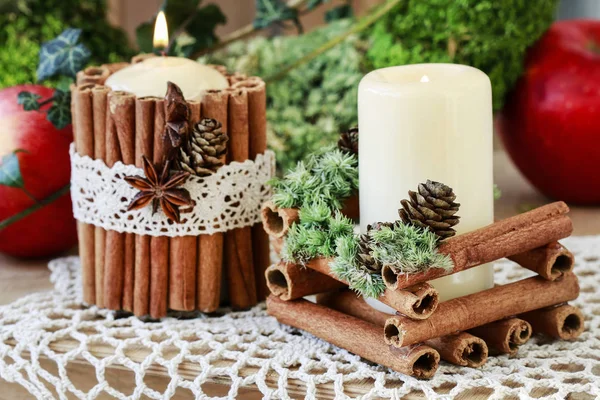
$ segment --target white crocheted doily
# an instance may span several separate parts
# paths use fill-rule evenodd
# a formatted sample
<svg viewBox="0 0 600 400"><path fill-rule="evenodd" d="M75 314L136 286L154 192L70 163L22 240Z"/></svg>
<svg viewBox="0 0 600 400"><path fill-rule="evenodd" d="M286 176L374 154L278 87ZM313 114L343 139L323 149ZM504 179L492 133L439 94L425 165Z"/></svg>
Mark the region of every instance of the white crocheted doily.
<svg viewBox="0 0 600 400"><path fill-rule="evenodd" d="M261 205L271 197L271 191L267 183L275 174L275 156L271 150L257 156L256 161L248 160L242 163L233 162L222 167L213 175L206 177L190 176L182 187L188 190L195 205L192 211L181 215L182 220L180 224L171 223L160 210L154 216L150 206L139 210L127 211L127 207L138 191L123 181L123 177L132 175L145 176L142 169L118 162L111 169L101 160L94 160L86 156L82 157L76 153L71 144L71 194L74 215L77 220L115 231L155 236L193 236L223 232L237 228L254 225L259 222Z"/></svg>
<svg viewBox="0 0 600 400"><path fill-rule="evenodd" d="M254 386L267 399L294 398L321 399L326 392L342 400L356 395L358 386L367 388L360 397L365 399L384 398L400 399L407 393L420 393L432 399L449 399L475 389L492 399L515 398L541 398L564 399L575 393L584 393L589 399L600 397L600 236L567 239L563 242L576 256L576 271L580 278L581 295L573 304L581 308L586 317L586 331L574 342L552 341L538 336L522 347L517 355L492 357L482 369L461 368L443 363L432 380L421 381L373 364L305 333L279 324L265 313L264 304L245 312L233 312L215 317L199 315L197 319L181 320L171 317L157 323L145 323L134 317L117 319L113 313L93 307L82 309L77 258L60 259L50 263L54 291L29 295L9 305L0 307L0 378L23 386L38 399L54 399L45 382L54 387L61 398L93 399L105 392L119 399L136 399L144 395L153 399L169 399L178 388L187 388L197 398L208 399L201 386L209 381L230 382L228 398L236 398L240 386ZM91 390L84 392L71 381L66 370L67 362L74 359L83 359L95 368L98 382ZM134 372L137 386L126 395L111 387L105 377L106 368L115 363ZM496 264L496 281L502 283L525 278L529 272L506 261ZM165 392L161 393L145 385L144 377L151 368L155 372L160 367L171 380ZM58 372L44 369L39 358L53 359ZM70 352L53 351L61 341L70 341ZM91 350L99 346L111 349L107 355ZM200 373L190 377L191 364ZM300 388L307 393L299 396Z"/></svg>

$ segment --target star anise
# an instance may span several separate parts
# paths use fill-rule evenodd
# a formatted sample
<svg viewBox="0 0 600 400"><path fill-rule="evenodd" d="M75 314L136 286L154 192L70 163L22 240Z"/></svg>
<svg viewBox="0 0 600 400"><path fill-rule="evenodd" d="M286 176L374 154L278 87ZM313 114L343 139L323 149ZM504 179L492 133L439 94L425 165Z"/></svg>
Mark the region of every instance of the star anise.
<svg viewBox="0 0 600 400"><path fill-rule="evenodd" d="M124 178L126 182L139 191L128 206L128 211L140 209L152 203L152 210L153 214L157 211L159 204L167 217L176 223L180 223L180 206L192 206L193 202L188 191L178 187L186 181L190 174L187 172L179 172L171 173L169 166L169 160L165 163L160 176L157 173L155 166L145 157L143 157L143 169L146 177L134 176L127 176Z"/></svg>

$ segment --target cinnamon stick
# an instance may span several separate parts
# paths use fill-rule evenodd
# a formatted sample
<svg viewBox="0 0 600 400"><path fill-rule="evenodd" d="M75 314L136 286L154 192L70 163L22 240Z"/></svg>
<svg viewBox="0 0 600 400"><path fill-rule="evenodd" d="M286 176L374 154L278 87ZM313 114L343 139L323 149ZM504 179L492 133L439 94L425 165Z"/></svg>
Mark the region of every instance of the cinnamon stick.
<svg viewBox="0 0 600 400"><path fill-rule="evenodd" d="M197 308L203 312L214 312L219 306L221 289L221 285L223 262L224 234L219 232L209 235L201 235L198 239L198 256L197 301ZM205 94L201 102L201 110L202 118L211 118L221 122L223 131L228 133L228 101L229 95L227 91L217 91L209 90Z"/></svg>
<svg viewBox="0 0 600 400"><path fill-rule="evenodd" d="M438 351L442 359L448 362L456 365L477 368L482 366L487 361L488 355L488 348L485 341L468 333L460 332L459 333L428 340L423 343Z"/></svg>
<svg viewBox="0 0 600 400"><path fill-rule="evenodd" d="M94 158L100 160L106 161L106 129L107 107L107 96L110 89L104 86L97 86L92 89L93 118L94 118L93 126L94 134ZM95 294L96 296L95 303L99 308L104 308L104 287L103 287L105 268L104 269L105 259L106 231L100 227L94 227L94 246L97 250L94 252L95 264Z"/></svg>
<svg viewBox="0 0 600 400"><path fill-rule="evenodd" d="M585 329L583 313L576 307L568 305L561 305L533 311L520 315L520 317L524 319L530 323L534 333L540 333L550 337L565 340L571 340L575 339L581 335Z"/></svg>
<svg viewBox="0 0 600 400"><path fill-rule="evenodd" d="M169 283L169 263L170 259L169 246L169 237L163 236L153 236L151 239L150 251L150 301L149 310L152 318L163 318L167 313L167 302ZM165 128L165 103L164 99L157 99L155 103L154 124L153 163L162 165L166 160L168 150L165 145L166 141L164 140Z"/></svg>
<svg viewBox="0 0 600 400"><path fill-rule="evenodd" d="M428 319L436 310L439 303L439 299L438 292L433 287L426 283L419 283L402 290L392 290L386 289L383 294L377 299L402 314L412 319ZM332 259L318 258L310 261L306 266L332 278L340 281L347 285L347 283L340 279L332 273L329 264Z"/></svg>
<svg viewBox="0 0 600 400"><path fill-rule="evenodd" d="M358 193L344 200L341 213L347 217L353 220L358 220L360 216L359 198Z"/></svg>
<svg viewBox="0 0 600 400"><path fill-rule="evenodd" d="M439 356L438 352L427 346L418 345L397 349L387 345L381 340L381 331L380 327L359 319L302 299L287 302L270 295L267 299L267 311L280 322L306 331L334 345L345 349L372 362L382 365L400 373L426 379L432 377L435 373L439 364Z"/></svg>
<svg viewBox="0 0 600 400"><path fill-rule="evenodd" d="M481 339L465 333L453 334L440 338L434 339L425 343L439 352L442 359L457 365L476 367L483 365L487 359L488 349L485 343ZM383 328L390 315L384 312L375 309L368 305L365 301L349 290L344 291L324 293L317 296L317 303L343 313L363 320Z"/></svg>
<svg viewBox="0 0 600 400"><path fill-rule="evenodd" d="M268 201L263 204L261 211L261 217L264 231L270 236L277 239L282 238L287 234L291 226L299 221L299 210L294 208L279 208L270 201Z"/></svg>
<svg viewBox="0 0 600 400"><path fill-rule="evenodd" d="M135 274L133 295L133 311L136 316L143 316L149 314L150 282L150 267L151 237L148 235L135 235L135 263L134 268ZM135 125L136 129L135 138L135 165L139 168L143 167L142 157L145 156L149 159L153 159L154 126L155 120L154 116L157 98L147 97L136 99L135 112Z"/></svg>
<svg viewBox="0 0 600 400"><path fill-rule="evenodd" d="M206 66L210 67L216 70L222 74L222 75L227 76L228 74L227 69L225 66L216 64L206 64Z"/></svg>
<svg viewBox="0 0 600 400"><path fill-rule="evenodd" d="M269 238L271 239L271 243L274 251L277 256L280 256L284 245L284 239L282 238Z"/></svg>
<svg viewBox="0 0 600 400"><path fill-rule="evenodd" d="M399 316L390 317L387 321L384 330L386 342L397 347L401 347L450 334L457 331L465 331L504 318L575 299L579 293L579 286L576 276L568 272L561 280L553 281L548 281L540 277L534 277L509 284L492 288L487 290L441 303L436 311L428 320L418 321Z"/></svg>
<svg viewBox="0 0 600 400"><path fill-rule="evenodd" d="M249 134L250 138L249 145L249 159L256 160L257 155L266 153L267 147L266 93L266 86L264 81L258 77L251 77L234 85L235 88L244 88L248 94L248 114ZM269 237L263 228L261 223L252 226L253 263L254 263L257 298L258 301L263 301L268 296L269 292L265 278L265 272L271 263Z"/></svg>
<svg viewBox="0 0 600 400"><path fill-rule="evenodd" d="M91 66L84 69L76 73L76 82L78 86L88 84L94 84L103 85L106 80L110 75L111 73L107 66L103 65L104 66Z"/></svg>
<svg viewBox="0 0 600 400"><path fill-rule="evenodd" d="M306 296L330 291L345 287L344 284L328 276L311 269L306 268L293 263L280 262L271 266L265 271L265 276L268 288L272 294L286 301L297 299Z"/></svg>
<svg viewBox="0 0 600 400"><path fill-rule="evenodd" d="M73 128L76 150L80 156L85 156L94 157L94 138L92 89L94 85L86 84L88 85L74 86L71 88L72 92L72 102L74 121ZM95 238L95 226L79 222L77 224L83 291L83 301L90 304L95 304L95 256L94 252Z"/></svg>
<svg viewBox="0 0 600 400"><path fill-rule="evenodd" d="M123 290L125 252L125 235L116 231L111 230L107 230L105 241L105 261L103 285L104 287L104 304L106 308L114 310L121 310ZM114 98L120 96L123 92L109 92L107 97L106 128L106 163L108 167L112 167L117 162L122 160L120 145L114 118L111 109L111 103L115 102Z"/></svg>
<svg viewBox="0 0 600 400"><path fill-rule="evenodd" d="M508 257L510 259L523 267L532 271L549 280L555 280L559 278L564 274L573 270L574 262L573 254L558 242L551 242L546 245L518 254Z"/></svg>
<svg viewBox="0 0 600 400"><path fill-rule="evenodd" d="M516 216L502 220L477 230L450 238L442 242L438 249L440 253L450 255L455 267L449 271L437 268L432 268L425 272L408 274L397 274L392 268L384 266L382 273L383 279L387 287L393 290L400 289L455 273L502 258L528 251L552 242L569 236L572 232L572 223L567 214L569 210L568 206L563 202L555 202Z"/></svg>
<svg viewBox="0 0 600 400"><path fill-rule="evenodd" d="M170 242L169 292L169 308L174 310L191 311L195 309L196 283L196 255L197 237L185 236L171 237ZM190 108L179 88L169 81L165 104L165 119L167 123L182 123L185 128L179 130L182 144L187 141L190 129ZM174 148L170 140L165 147L169 149L169 159L173 158L178 150ZM182 214L182 222L186 222L185 214ZM194 105L199 107L199 102Z"/></svg>
<svg viewBox="0 0 600 400"><path fill-rule="evenodd" d="M104 64L102 66L103 68L107 68L109 72L109 75L114 73L122 69L131 65L130 63L126 62L118 62L114 63Z"/></svg>
<svg viewBox="0 0 600 400"><path fill-rule="evenodd" d="M517 318L509 318L484 325L469 330L470 333L484 340L492 353L497 354L516 354L519 346L525 343L530 339L532 332L532 327L527 321Z"/></svg>
<svg viewBox="0 0 600 400"><path fill-rule="evenodd" d="M135 135L136 131L135 120L135 95L125 92L115 92L110 98L109 105L111 110L111 114L114 121L121 153L121 161L127 165L135 165ZM134 284L135 254L135 241L134 234L130 233L125 233L123 279L123 289L122 310L133 312Z"/></svg>
<svg viewBox="0 0 600 400"><path fill-rule="evenodd" d="M243 227L225 232L225 257L226 261L230 304L235 309L245 309L257 304L256 283L255 279L251 227ZM230 93L228 113L228 126L230 139L228 143L228 158L232 161L242 162L248 159L249 155L248 99L248 93L243 90L235 90Z"/></svg>

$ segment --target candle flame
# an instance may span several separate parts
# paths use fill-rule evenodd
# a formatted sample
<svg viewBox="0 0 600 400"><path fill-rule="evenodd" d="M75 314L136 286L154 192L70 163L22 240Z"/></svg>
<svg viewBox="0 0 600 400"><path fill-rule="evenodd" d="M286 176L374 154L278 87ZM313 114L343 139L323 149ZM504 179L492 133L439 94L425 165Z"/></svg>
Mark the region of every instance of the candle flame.
<svg viewBox="0 0 600 400"><path fill-rule="evenodd" d="M154 29L153 44L153 48L161 48L163 49L168 47L169 41L169 36L166 18L164 12L161 10L157 16Z"/></svg>
<svg viewBox="0 0 600 400"><path fill-rule="evenodd" d="M429 82L429 79L427 75L423 75L421 79L420 78L420 82Z"/></svg>

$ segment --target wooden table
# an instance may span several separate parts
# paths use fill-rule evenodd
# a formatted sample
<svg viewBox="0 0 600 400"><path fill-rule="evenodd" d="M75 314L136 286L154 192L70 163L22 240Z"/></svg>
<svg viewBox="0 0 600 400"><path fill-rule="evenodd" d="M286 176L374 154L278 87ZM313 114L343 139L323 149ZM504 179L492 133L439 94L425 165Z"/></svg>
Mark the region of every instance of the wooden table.
<svg viewBox="0 0 600 400"><path fill-rule="evenodd" d="M496 217L501 219L549 202L550 200L537 193L521 176L503 152L495 152L495 181L502 192L502 198L496 202ZM47 260L19 260L0 255L0 304L7 304L27 294L52 288L47 267ZM600 234L600 207L572 207L570 215L574 223L574 235L585 235ZM107 374L107 378L112 385L123 392L130 393L133 382L133 373L113 367ZM78 388L93 387L93 368L81 362L74 362L69 372L69 376L79 376ZM32 397L21 387L0 380L0 400L32 399ZM150 377L145 380L149 385L161 392L169 382L159 368L150 373ZM203 386L206 393L213 396L225 396L228 389L225 382L216 382L211 385ZM463 393L460 397L464 399L485 399L490 395L483 388ZM363 393L367 383L358 382L344 387L349 395ZM252 387L240 392L240 397L246 399L262 399L261 394ZM191 399L190 393L182 391L175 394L175 399ZM296 393L302 399L304 386L298 382ZM319 396L323 398L330 398L333 391L325 390ZM537 395L545 395L542 388ZM290 391L293 391L293 381L290 385ZM108 396L101 398L112 398Z"/></svg>

